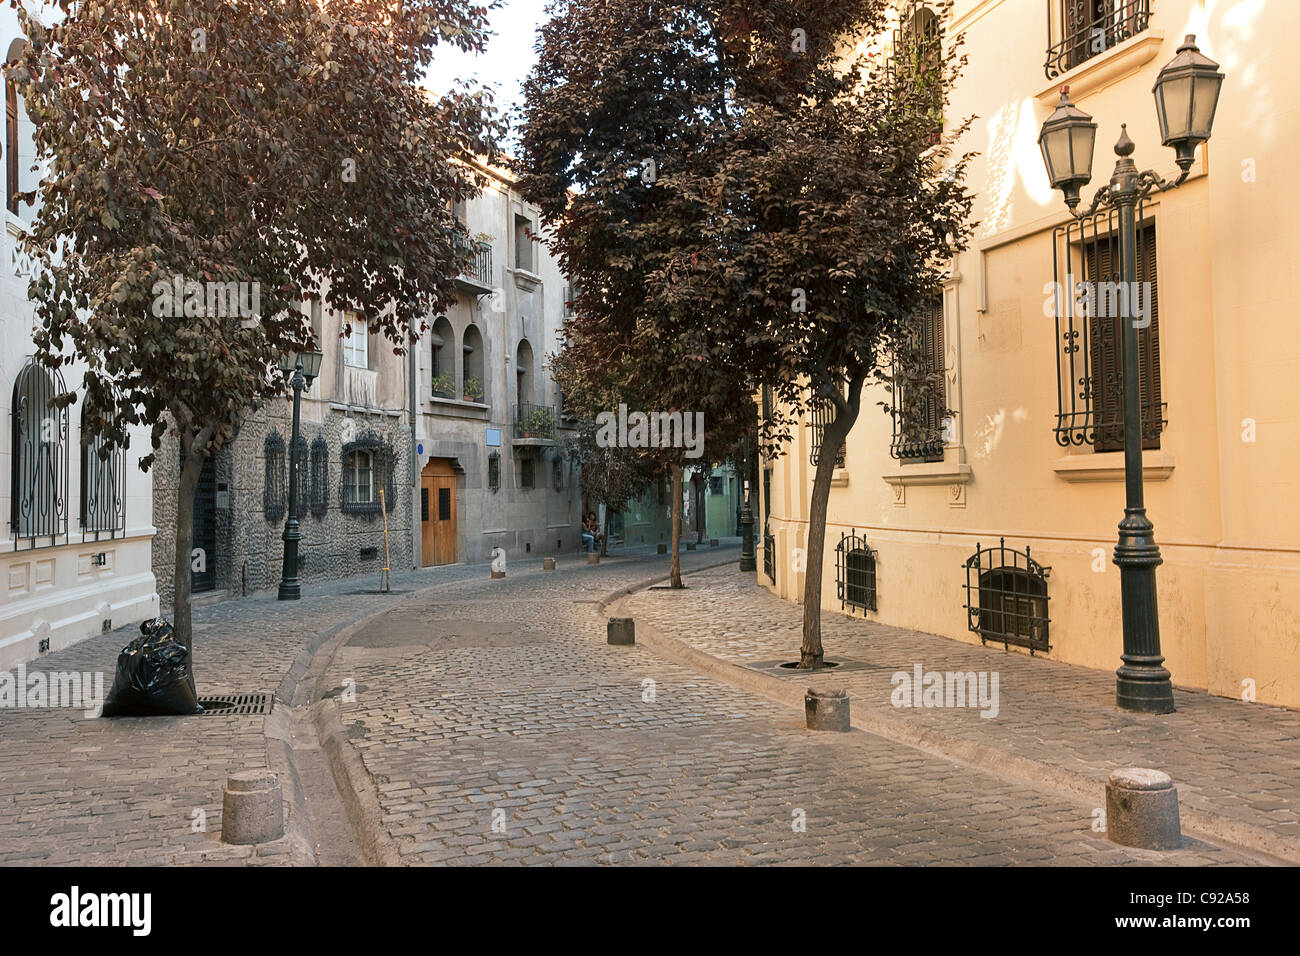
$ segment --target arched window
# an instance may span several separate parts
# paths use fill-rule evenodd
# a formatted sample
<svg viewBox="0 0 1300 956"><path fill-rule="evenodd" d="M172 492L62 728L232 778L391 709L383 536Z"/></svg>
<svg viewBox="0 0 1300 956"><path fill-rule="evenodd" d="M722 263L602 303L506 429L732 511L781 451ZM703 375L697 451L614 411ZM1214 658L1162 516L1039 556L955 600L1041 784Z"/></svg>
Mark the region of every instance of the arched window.
<svg viewBox="0 0 1300 956"><path fill-rule="evenodd" d="M124 455L120 446L109 447L103 435L89 432L83 407L81 431L80 514L83 542L115 538L125 528L125 486Z"/></svg>
<svg viewBox="0 0 1300 956"><path fill-rule="evenodd" d="M450 400L456 396L456 369L454 360L455 352L455 335L450 323L445 316L439 316L434 322L430 336L431 346L431 358L430 371L433 396Z"/></svg>
<svg viewBox="0 0 1300 956"><path fill-rule="evenodd" d="M323 436L318 436L312 443L311 449L310 482L310 511L317 518L323 517L328 512L328 468L329 460L328 445Z"/></svg>
<svg viewBox="0 0 1300 956"><path fill-rule="evenodd" d="M484 402L486 393L484 343L481 332L476 325L470 324L465 329L462 348L463 397L467 401Z"/></svg>
<svg viewBox="0 0 1300 956"><path fill-rule="evenodd" d="M969 629L980 635L982 643L992 640L1008 645L1013 644L1034 650L1049 650L1047 574L1050 570L1032 560L1028 546L1023 552L1005 548L1005 539L1000 539L999 547L984 549L977 545L977 552L966 561L967 577L966 586Z"/></svg>
<svg viewBox="0 0 1300 956"><path fill-rule="evenodd" d="M275 429L265 439L264 449L265 453L264 512L266 519L274 522L284 517L287 505L286 474L286 445L283 439Z"/></svg>
<svg viewBox="0 0 1300 956"><path fill-rule="evenodd" d="M19 210L16 195L20 190L19 135L19 120L20 112L17 88L13 79L6 75L5 82L6 114L5 141L4 145L6 158L6 204L9 211L16 214ZM25 38L17 38L11 44L7 52L5 62L12 63L22 52L26 44Z"/></svg>
<svg viewBox="0 0 1300 956"><path fill-rule="evenodd" d="M15 538L15 549L60 544L67 534L67 461L68 411L52 405L53 398L65 391L63 380L57 371L48 370L33 359L19 372L15 382L12 407L11 500L10 526Z"/></svg>
<svg viewBox="0 0 1300 956"><path fill-rule="evenodd" d="M520 406L532 404L534 400L533 352L528 341L523 338L517 347L516 368L517 390L517 401Z"/></svg>

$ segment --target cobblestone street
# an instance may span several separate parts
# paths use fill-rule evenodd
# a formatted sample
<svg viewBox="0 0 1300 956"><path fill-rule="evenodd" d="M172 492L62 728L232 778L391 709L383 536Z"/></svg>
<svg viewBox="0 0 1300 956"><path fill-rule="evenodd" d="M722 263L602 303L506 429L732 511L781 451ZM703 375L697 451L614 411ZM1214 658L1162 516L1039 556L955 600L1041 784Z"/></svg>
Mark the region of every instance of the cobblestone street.
<svg viewBox="0 0 1300 956"><path fill-rule="evenodd" d="M666 662L643 647L607 647L604 622L592 601L621 584L628 571L568 565L556 572L468 582L451 592L412 601L366 625L336 656L326 680L340 694L355 681L356 700L340 704L344 724L378 790L383 825L406 863L712 863L1211 864L1244 862L1242 855L1199 843L1166 855L1122 849L1091 830L1093 807L1026 789L993 775L864 733L824 734L803 730L802 713ZM636 599L643 607L681 596L654 589ZM709 573L721 580L739 573L729 565Z"/></svg>

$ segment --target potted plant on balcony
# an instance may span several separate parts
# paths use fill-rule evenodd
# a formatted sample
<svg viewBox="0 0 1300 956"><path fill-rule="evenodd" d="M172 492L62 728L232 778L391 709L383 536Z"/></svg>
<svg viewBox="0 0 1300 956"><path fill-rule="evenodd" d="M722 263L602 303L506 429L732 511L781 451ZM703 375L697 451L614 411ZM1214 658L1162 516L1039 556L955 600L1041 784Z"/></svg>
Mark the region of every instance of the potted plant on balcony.
<svg viewBox="0 0 1300 956"><path fill-rule="evenodd" d="M549 436L553 428L554 421L551 411L543 406L531 410L520 419L520 427L524 438L544 438Z"/></svg>
<svg viewBox="0 0 1300 956"><path fill-rule="evenodd" d="M450 399L454 398L454 376L450 373L444 373L434 377L432 384L432 392L435 397Z"/></svg>
<svg viewBox="0 0 1300 956"><path fill-rule="evenodd" d="M481 384L477 378L470 378L465 380L463 391L463 399L468 402L480 403L483 397L483 389Z"/></svg>

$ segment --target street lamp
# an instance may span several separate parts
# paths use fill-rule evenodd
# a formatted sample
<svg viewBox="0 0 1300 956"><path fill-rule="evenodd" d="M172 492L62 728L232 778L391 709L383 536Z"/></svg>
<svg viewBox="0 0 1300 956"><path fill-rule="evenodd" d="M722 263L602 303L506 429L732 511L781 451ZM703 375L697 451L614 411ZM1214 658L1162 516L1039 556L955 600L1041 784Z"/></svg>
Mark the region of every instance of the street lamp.
<svg viewBox="0 0 1300 956"><path fill-rule="evenodd" d="M284 353L280 358L279 367L288 380L293 392L293 406L292 427L289 454L289 488L288 515L282 538L284 545L282 575L278 593L278 600L296 600L300 598L300 583L298 579L298 556L301 537L296 509L298 476L296 450L299 438L301 394L318 375L323 357L321 352Z"/></svg>
<svg viewBox="0 0 1300 956"><path fill-rule="evenodd" d="M1163 68L1153 89L1163 144L1174 148L1181 175L1171 183L1151 170L1139 172L1131 157L1135 147L1124 125L1115 149L1118 158L1110 183L1097 193L1086 213L1077 212L1082 188L1090 181L1096 124L1069 100L1068 87L1063 88L1059 106L1043 125L1039 142L1051 184L1062 192L1073 217L1087 219L1105 205L1119 211L1120 287L1132 291L1136 281L1136 206L1149 195L1179 187L1188 177L1197 145L1209 139L1223 78L1217 64L1200 54L1193 35L1188 35L1173 60ZM1163 715L1174 711L1171 681L1160 646L1155 568L1163 562L1144 505L1137 326L1132 317L1134 295L1119 296L1122 310L1121 360L1126 506L1113 559L1120 569L1124 662L1117 670L1117 705L1123 709Z"/></svg>

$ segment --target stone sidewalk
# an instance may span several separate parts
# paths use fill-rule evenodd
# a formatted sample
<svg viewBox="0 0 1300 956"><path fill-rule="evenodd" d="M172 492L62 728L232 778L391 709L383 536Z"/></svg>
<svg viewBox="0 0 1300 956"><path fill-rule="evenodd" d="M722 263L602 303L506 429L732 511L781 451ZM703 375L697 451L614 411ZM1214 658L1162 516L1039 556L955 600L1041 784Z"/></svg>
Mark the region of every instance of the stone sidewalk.
<svg viewBox="0 0 1300 956"><path fill-rule="evenodd" d="M1175 689L1176 713L1166 716L1132 714L1115 708L1114 674L882 625L842 614L833 603L823 608L823 639L827 660L844 662L841 669L809 675L772 666L799 658L802 608L778 598L757 584L754 576L727 567L690 576L686 590L642 592L617 603L610 612L635 617L639 640L658 636L656 647L700 670L794 704L807 687L848 690L857 727L1039 785L1103 803L1104 783L1111 770L1134 765L1167 771L1179 790L1184 830L1291 862L1300 862L1300 714L1287 709L1214 697L1202 692ZM982 717L979 708L895 707L891 702L897 671L912 677L918 665L923 671L999 673L997 716Z"/></svg>
<svg viewBox="0 0 1300 956"><path fill-rule="evenodd" d="M199 696L244 692L275 693L272 715L87 719L78 708L0 709L0 864L15 865L198 865L309 865L317 862L299 811L295 810L273 738L287 732L289 701L314 651L330 637L422 593L451 592L488 577L488 565L457 565L393 573L391 594L377 593L377 573L324 583L305 582L301 601L280 603L270 591L194 609L194 668ZM220 843L222 788L230 771L279 770L285 789L287 836L257 849ZM121 648L139 633L137 622L26 664L26 673L101 672L107 695ZM619 549L592 570L612 588L667 571L667 557L649 558L650 549ZM706 547L683 558L684 569L720 560L720 551ZM539 568L540 559L510 563L511 577ZM582 554L560 555L561 564L579 564Z"/></svg>

